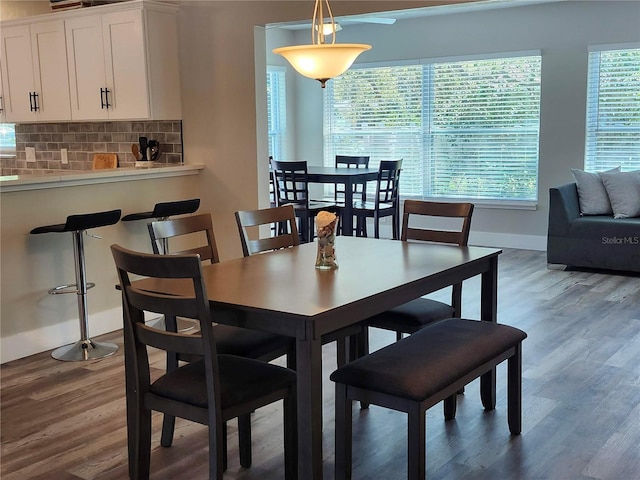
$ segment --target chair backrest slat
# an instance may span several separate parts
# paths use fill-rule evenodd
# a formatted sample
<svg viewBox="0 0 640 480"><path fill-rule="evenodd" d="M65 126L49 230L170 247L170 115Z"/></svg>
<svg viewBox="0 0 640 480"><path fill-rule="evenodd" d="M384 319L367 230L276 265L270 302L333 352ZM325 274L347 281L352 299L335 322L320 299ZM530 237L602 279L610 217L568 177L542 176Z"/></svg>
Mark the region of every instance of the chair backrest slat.
<svg viewBox="0 0 640 480"><path fill-rule="evenodd" d="M300 241L296 221L294 206L290 204L272 208L248 211L236 211L235 216L241 241L244 257L257 253L268 251L299 245ZM262 225L269 225L274 223L278 225L275 236L260 238L252 238L250 234L250 229L256 230Z"/></svg>
<svg viewBox="0 0 640 480"><path fill-rule="evenodd" d="M218 263L220 259L218 254L211 216L208 212L196 215L150 222L148 226L153 250L155 254L169 253L175 255L196 254L200 255L201 261L208 261L211 263ZM162 247L163 243L167 243L170 238L185 237L184 240L193 243L197 242L201 243L196 246L171 252L164 252ZM186 236L193 237L187 240ZM197 238L199 234L202 238Z"/></svg>
<svg viewBox="0 0 640 480"><path fill-rule="evenodd" d="M397 204L399 197L399 183L402 166L402 159L398 160L384 160L380 162L376 188L376 208L380 203L389 204Z"/></svg>
<svg viewBox="0 0 640 480"><path fill-rule="evenodd" d="M404 207L401 240L415 240L455 244L461 246L466 246L468 242L471 221L474 205L470 203L457 203L435 202L412 200L405 200ZM438 230L431 228L418 228L414 226L409 227L410 217L420 217L418 216L427 217L454 218L462 219L462 224L459 230Z"/></svg>

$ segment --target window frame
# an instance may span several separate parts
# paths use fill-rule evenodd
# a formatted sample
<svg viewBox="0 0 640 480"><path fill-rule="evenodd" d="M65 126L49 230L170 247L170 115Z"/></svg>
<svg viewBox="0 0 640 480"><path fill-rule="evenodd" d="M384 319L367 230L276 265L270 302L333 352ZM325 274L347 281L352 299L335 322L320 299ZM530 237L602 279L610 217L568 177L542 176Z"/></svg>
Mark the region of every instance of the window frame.
<svg viewBox="0 0 640 480"><path fill-rule="evenodd" d="M267 65L267 123L268 145L269 155L275 159L280 160L285 158L286 146L287 124L287 84L286 80L287 72L287 67L276 65ZM272 80L272 76L277 79L277 90L274 95L269 90Z"/></svg>

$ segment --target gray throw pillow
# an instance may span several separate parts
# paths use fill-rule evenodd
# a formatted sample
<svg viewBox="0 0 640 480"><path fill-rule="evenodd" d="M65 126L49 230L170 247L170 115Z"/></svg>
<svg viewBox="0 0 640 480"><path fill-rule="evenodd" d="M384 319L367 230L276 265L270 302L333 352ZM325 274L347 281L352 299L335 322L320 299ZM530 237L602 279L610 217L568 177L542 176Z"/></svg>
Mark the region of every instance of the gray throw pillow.
<svg viewBox="0 0 640 480"><path fill-rule="evenodd" d="M580 210L581 215L611 215L613 212L609 197L598 172L586 172L572 167L571 171L576 181ZM602 173L611 173L620 171L620 167L615 168Z"/></svg>
<svg viewBox="0 0 640 480"><path fill-rule="evenodd" d="M614 218L623 218L640 217L640 170L637 171L612 173L604 172L600 174L610 200L614 216Z"/></svg>

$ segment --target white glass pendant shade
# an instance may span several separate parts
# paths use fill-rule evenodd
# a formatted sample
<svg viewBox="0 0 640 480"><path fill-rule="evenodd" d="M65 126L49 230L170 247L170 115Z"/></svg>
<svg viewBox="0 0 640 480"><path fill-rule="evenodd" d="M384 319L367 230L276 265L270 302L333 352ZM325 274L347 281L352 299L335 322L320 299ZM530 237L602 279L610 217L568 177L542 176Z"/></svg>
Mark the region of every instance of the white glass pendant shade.
<svg viewBox="0 0 640 480"><path fill-rule="evenodd" d="M272 53L283 55L297 72L306 77L318 80L324 89L327 80L340 75L348 69L362 52L371 49L371 45L361 44L335 44L336 32L342 29L335 21L328 0L315 0L311 32L312 44L275 48ZM325 38L331 35L331 43L327 43ZM325 11L329 21L325 23Z"/></svg>
<svg viewBox="0 0 640 480"><path fill-rule="evenodd" d="M312 45L305 45L285 47L274 49L273 53L279 54L285 57L293 67L297 71L303 76L320 81L323 88L328 79L338 76L348 70L358 56L363 52L370 49L371 45L361 44L316 44Z"/></svg>

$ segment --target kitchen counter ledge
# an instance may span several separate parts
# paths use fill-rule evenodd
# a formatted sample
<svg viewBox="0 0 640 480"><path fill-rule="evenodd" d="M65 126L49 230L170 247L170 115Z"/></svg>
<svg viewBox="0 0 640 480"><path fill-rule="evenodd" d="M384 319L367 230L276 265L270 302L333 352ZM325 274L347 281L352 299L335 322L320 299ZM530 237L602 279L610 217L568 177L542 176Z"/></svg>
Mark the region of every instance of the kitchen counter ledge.
<svg viewBox="0 0 640 480"><path fill-rule="evenodd" d="M181 165L109 169L85 171L62 171L53 173L4 176L0 176L0 193L30 190L37 190L72 186L129 181L190 175L196 175L204 168L204 164L185 164Z"/></svg>

